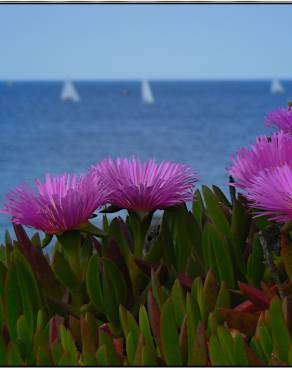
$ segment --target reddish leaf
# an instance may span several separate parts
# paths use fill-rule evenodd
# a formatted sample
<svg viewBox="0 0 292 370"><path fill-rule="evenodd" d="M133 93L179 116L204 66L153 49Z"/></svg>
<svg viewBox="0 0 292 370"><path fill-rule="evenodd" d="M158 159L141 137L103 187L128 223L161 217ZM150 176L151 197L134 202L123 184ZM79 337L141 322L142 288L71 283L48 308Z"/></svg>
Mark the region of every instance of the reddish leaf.
<svg viewBox="0 0 292 370"><path fill-rule="evenodd" d="M226 322L227 322L228 326L238 330L243 333L249 336L253 336L255 332L258 320L258 316L253 314L235 311L235 310L227 308L222 308L221 310L220 308L220 313L223 317Z"/></svg>
<svg viewBox="0 0 292 370"><path fill-rule="evenodd" d="M141 270L145 274L150 276L151 274L151 270L158 271L156 270L160 267L160 263L157 262L153 262L140 259L134 258L136 264Z"/></svg>
<svg viewBox="0 0 292 370"><path fill-rule="evenodd" d="M117 353L118 354L122 356L123 354L123 338L114 338L113 341L115 349Z"/></svg>
<svg viewBox="0 0 292 370"><path fill-rule="evenodd" d="M193 282L192 280L187 274L183 273L179 273L177 276L178 279L182 286L189 290L190 291L192 287L192 282Z"/></svg>
<svg viewBox="0 0 292 370"><path fill-rule="evenodd" d="M22 225L17 225L13 223L14 230L17 238L19 242L20 248L23 254L27 260L30 264L41 286L49 297L60 298L61 294L61 290L59 285L51 268L47 260L40 250L33 246L24 229Z"/></svg>
<svg viewBox="0 0 292 370"><path fill-rule="evenodd" d="M63 324L65 319L58 315L56 315L51 319L50 323L49 338L50 345L52 345L58 340L59 336L59 326Z"/></svg>
<svg viewBox="0 0 292 370"><path fill-rule="evenodd" d="M254 303L259 309L263 309L263 310L268 308L271 300L270 299L264 292L252 286L239 282L238 284L240 289L242 293L248 297L250 301Z"/></svg>
<svg viewBox="0 0 292 370"><path fill-rule="evenodd" d="M150 321L151 328L153 333L159 344L160 348L162 348L161 345L160 326L160 312L152 292L151 289L148 294L148 309Z"/></svg>
<svg viewBox="0 0 292 370"><path fill-rule="evenodd" d="M233 308L235 309L233 310L240 312L251 312L249 313L255 312L256 308L254 304L249 300L247 300Z"/></svg>

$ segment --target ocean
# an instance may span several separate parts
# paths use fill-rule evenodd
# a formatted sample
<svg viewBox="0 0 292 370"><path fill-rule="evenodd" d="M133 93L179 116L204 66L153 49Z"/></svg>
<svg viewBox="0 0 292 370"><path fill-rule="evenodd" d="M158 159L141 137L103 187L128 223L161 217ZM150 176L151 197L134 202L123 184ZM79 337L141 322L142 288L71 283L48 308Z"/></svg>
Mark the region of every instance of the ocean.
<svg viewBox="0 0 292 370"><path fill-rule="evenodd" d="M286 92L281 95L270 95L270 81L150 81L155 100L153 105L141 104L140 81L97 82L74 82L81 99L79 103L65 103L59 100L63 82L14 82L9 84L2 81L0 85L0 168L1 172L0 191L0 207L2 207L5 194L11 189L23 182L33 183L34 179L47 173L60 174L66 172L83 172L91 165L108 156L137 156L143 159L171 160L190 164L196 171L200 179L200 184L219 185L226 193L228 188L228 176L226 168L230 163L230 158L239 148L254 141L256 135L272 132L263 123L265 113L281 106L285 106L292 97L292 81L282 81ZM0 214L0 241L2 243L5 229L11 230L10 220L8 216ZM120 94L123 90L128 90L128 95Z"/></svg>

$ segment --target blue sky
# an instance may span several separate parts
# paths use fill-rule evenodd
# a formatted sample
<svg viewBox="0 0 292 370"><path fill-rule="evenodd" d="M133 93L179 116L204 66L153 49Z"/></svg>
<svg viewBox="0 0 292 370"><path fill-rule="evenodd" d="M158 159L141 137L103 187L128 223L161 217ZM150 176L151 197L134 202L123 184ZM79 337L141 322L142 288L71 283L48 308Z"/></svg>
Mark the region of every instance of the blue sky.
<svg viewBox="0 0 292 370"><path fill-rule="evenodd" d="M0 5L0 79L62 79L68 77L76 79L138 79L142 78L157 79L226 79L273 78L292 78L292 49L291 45L292 25L292 5L197 5L190 5Z"/></svg>

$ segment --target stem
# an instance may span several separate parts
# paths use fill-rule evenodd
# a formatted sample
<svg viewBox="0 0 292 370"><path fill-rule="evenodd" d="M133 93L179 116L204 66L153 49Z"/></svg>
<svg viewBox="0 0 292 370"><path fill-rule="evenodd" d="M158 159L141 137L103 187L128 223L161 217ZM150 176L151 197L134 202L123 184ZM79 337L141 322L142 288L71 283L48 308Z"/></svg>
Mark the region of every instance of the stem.
<svg viewBox="0 0 292 370"><path fill-rule="evenodd" d="M260 235L260 240L264 256L265 262L263 263L267 264L270 269L273 279L278 288L279 294L281 299L284 299L284 294L282 289L282 285L279 277L277 269L274 263L270 252L268 246L267 242L265 238L261 232Z"/></svg>

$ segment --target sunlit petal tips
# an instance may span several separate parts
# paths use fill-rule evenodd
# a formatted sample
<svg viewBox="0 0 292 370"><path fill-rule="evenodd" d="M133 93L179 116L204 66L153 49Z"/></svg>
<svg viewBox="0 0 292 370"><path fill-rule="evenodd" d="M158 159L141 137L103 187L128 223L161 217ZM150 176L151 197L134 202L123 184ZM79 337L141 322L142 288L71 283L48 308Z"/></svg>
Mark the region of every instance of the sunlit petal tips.
<svg viewBox="0 0 292 370"><path fill-rule="evenodd" d="M258 215L267 215L272 220L281 222L292 221L292 172L291 167L287 165L283 165L272 170L263 172L254 178L253 184L248 189L248 193L247 197L253 207L259 209Z"/></svg>
<svg viewBox="0 0 292 370"><path fill-rule="evenodd" d="M196 175L188 165L173 163L168 161L157 163L153 160L147 162L143 162L135 158L131 159L127 159L119 158L115 160L109 158L98 164L94 169L98 174L98 177L102 179L105 188L110 189L109 202L113 205L133 211L152 211L158 209L164 209L170 206L193 200L193 188L197 179Z"/></svg>
<svg viewBox="0 0 292 370"><path fill-rule="evenodd" d="M292 110L288 108L279 108L267 114L265 118L265 125L268 126L277 128L284 131L285 132L292 134Z"/></svg>
<svg viewBox="0 0 292 370"><path fill-rule="evenodd" d="M235 186L244 189L248 188L253 182L253 178L259 174L262 170L269 170L286 163L292 167L292 136L281 131L270 136L272 137L261 136L257 138L256 143L250 146L250 148L245 147L238 152L236 158L232 159L232 165L229 169L229 173L235 180Z"/></svg>
<svg viewBox="0 0 292 370"><path fill-rule="evenodd" d="M60 176L54 177L50 175L45 175L45 181L35 180L36 189L25 184L18 187L7 195L4 208L0 212L11 215L14 223L33 227L50 234L56 234L74 228L87 221L95 210L105 204L106 199L103 191L99 190L90 173L81 176L66 174Z"/></svg>

